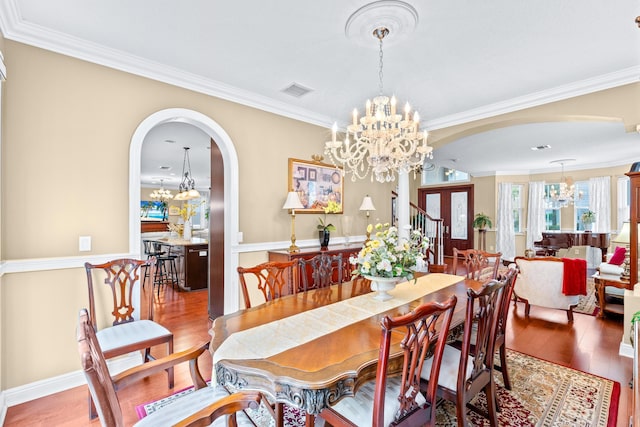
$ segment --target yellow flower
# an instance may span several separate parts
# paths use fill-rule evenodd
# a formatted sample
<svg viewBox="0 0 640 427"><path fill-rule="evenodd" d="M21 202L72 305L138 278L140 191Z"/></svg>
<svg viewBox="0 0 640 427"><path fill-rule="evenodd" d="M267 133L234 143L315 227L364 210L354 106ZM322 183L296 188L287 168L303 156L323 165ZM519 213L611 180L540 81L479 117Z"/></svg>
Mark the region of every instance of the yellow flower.
<svg viewBox="0 0 640 427"><path fill-rule="evenodd" d="M371 241L371 246L372 248L376 248L380 247L381 244L379 240L375 240Z"/></svg>
<svg viewBox="0 0 640 427"><path fill-rule="evenodd" d="M372 224L368 224L367 228L367 232L370 233L371 233L373 229L373 225Z"/></svg>

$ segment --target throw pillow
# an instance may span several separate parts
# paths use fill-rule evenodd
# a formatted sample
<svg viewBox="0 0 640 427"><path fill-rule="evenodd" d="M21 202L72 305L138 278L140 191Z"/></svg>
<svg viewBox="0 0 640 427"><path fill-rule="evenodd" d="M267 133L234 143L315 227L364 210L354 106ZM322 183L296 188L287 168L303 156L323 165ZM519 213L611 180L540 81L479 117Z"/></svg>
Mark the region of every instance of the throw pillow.
<svg viewBox="0 0 640 427"><path fill-rule="evenodd" d="M619 247L616 247L615 251L608 263L610 264L617 265L621 265L624 261L625 260L626 248L617 246Z"/></svg>

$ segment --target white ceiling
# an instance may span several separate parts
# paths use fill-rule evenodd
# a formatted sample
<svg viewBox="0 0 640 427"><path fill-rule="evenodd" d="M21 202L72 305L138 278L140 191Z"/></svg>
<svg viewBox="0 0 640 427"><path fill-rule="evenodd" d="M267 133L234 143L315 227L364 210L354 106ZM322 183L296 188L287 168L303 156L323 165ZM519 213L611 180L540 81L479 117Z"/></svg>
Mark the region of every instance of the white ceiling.
<svg viewBox="0 0 640 427"><path fill-rule="evenodd" d="M6 0L0 3L0 26L5 37L210 94L319 125L346 124L354 107L363 110L364 101L378 93L378 40L355 40L345 35L345 25L351 14L371 2L367 0L326 0L230 1L194 0L184 3L166 0ZM633 21L640 13L639 0L598 0L493 0L487 3L474 0L407 0L418 14L415 29L399 37L400 31L392 32L384 44L384 90L417 108L427 129L435 129L640 80L640 30ZM516 126L467 137L435 151L436 161L457 160L455 168L481 174L510 171L559 169L550 160L575 157L575 166L629 162L629 158L640 158L638 134L625 134L621 124L554 123ZM293 82L313 90L298 99L281 92ZM178 165L181 170L183 137L161 135L157 138L178 140ZM542 142L552 145L552 149L530 155L528 148Z"/></svg>

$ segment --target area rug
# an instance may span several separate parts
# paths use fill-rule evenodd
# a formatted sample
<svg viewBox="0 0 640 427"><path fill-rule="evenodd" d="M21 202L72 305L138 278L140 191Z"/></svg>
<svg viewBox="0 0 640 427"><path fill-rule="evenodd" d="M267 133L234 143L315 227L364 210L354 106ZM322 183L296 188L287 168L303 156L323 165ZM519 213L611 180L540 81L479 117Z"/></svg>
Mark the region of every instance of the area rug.
<svg viewBox="0 0 640 427"><path fill-rule="evenodd" d="M596 301L597 301L596 296L595 285L594 281L591 277L587 277L587 295L585 296L580 295L578 304L573 310L574 313L579 313L586 314L594 316L598 314L599 310Z"/></svg>
<svg viewBox="0 0 640 427"><path fill-rule="evenodd" d="M498 415L499 425L506 427L588 426L593 427L612 427L616 426L620 388L620 384L616 382L556 364L511 350L507 350L507 354L512 390L505 390L500 373L496 375L497 390L501 411ZM443 401L438 405L436 425L444 427L457 426L455 404ZM141 417L193 390L187 389L159 401L139 406L136 410ZM285 407L285 426L295 427L304 426L304 412L293 408ZM265 408L247 412L258 426L272 427L276 424ZM489 426L489 421L472 412L468 412L469 424L475 426ZM475 406L486 409L486 399L481 393L472 402Z"/></svg>

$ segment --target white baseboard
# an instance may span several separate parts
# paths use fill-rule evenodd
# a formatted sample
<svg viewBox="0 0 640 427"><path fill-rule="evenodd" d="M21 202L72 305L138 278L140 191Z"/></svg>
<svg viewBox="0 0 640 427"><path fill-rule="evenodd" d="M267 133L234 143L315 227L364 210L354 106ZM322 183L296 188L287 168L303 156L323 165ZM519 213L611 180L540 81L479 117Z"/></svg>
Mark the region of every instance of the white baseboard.
<svg viewBox="0 0 640 427"><path fill-rule="evenodd" d="M0 391L0 426L3 426L5 421L8 407L6 401L4 392Z"/></svg>
<svg viewBox="0 0 640 427"><path fill-rule="evenodd" d="M626 344L622 340L619 347L619 355L625 357L632 358L633 360L634 354L634 348L630 344Z"/></svg>
<svg viewBox="0 0 640 427"><path fill-rule="evenodd" d="M78 370L73 372L42 380L5 390L0 396L0 402L5 408L40 398L75 387L87 384L82 370ZM135 352L123 356L111 359L107 362L110 371L112 375L118 373L142 363L142 357L140 352ZM6 415L6 408L2 414Z"/></svg>

